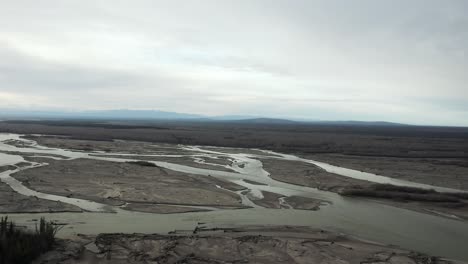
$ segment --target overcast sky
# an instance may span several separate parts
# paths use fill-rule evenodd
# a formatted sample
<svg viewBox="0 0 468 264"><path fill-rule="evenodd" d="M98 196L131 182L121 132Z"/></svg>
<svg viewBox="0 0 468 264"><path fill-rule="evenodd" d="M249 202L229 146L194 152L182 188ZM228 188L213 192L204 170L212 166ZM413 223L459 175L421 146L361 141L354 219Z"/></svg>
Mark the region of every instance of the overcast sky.
<svg viewBox="0 0 468 264"><path fill-rule="evenodd" d="M64 110L131 109L153 109L211 115L237 114L330 120L382 120L417 124L468 125L468 1L412 0L361 0L350 1L276 0L190 1L48 0L42 1L0 0L0 108Z"/></svg>

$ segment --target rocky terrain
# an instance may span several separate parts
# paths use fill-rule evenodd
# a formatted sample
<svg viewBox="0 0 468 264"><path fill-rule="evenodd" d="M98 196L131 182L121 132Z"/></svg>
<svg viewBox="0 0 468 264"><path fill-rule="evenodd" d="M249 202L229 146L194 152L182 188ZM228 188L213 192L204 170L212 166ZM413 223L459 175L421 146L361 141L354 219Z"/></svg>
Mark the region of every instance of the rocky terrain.
<svg viewBox="0 0 468 264"><path fill-rule="evenodd" d="M394 247L381 245L356 239L327 231L296 227L252 227L239 229L207 229L199 228L191 232L173 232L169 235L151 234L103 234L96 237L87 237L83 236L73 241L62 241L61 246L54 251L48 253L35 263L52 263L56 264L89 263L93 264L108 263L210 263L262 263L266 264L287 263L329 263L352 264L369 263L382 264L386 263L423 264L452 263L447 260L401 249Z"/></svg>

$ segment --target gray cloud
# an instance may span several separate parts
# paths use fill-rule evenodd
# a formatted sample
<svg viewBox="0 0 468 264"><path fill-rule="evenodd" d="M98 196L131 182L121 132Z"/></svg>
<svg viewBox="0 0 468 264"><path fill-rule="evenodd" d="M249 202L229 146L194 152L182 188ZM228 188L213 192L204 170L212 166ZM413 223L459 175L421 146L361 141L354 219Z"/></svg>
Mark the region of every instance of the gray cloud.
<svg viewBox="0 0 468 264"><path fill-rule="evenodd" d="M369 0L347 1L271 0L209 1L140 1L136 2L115 0L85 1L81 0L36 2L22 0L12 1L0 0L0 104L12 107L63 108L73 109L146 108L217 115L226 114L243 114L322 119L345 119L382 120L415 123L468 125L466 118L468 111L463 105L468 105L468 59L468 3L462 0L444 1L429 0L401 1L377 1Z"/></svg>
<svg viewBox="0 0 468 264"><path fill-rule="evenodd" d="M50 62L42 59L24 55L10 48L0 45L0 56L2 59L0 62L0 85L3 91L18 92L39 93L58 92L62 91L69 92L81 92L89 90L124 87L128 87L133 84L138 85L141 80L138 76L122 72L103 69L93 68L70 64Z"/></svg>

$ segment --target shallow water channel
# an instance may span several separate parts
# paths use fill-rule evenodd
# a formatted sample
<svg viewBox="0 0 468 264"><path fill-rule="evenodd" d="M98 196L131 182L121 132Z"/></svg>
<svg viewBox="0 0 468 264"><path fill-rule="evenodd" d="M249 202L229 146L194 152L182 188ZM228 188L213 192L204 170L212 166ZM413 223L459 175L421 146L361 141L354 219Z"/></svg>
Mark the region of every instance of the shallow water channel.
<svg viewBox="0 0 468 264"><path fill-rule="evenodd" d="M416 212L385 205L365 199L342 197L334 193L280 182L271 179L268 172L264 170L260 161L255 158L262 154L250 154L228 153L228 149L220 148L215 150L191 146L179 146L184 150L193 152L195 156L216 158L222 156L234 160L233 165L214 165L221 166L229 166L234 172L203 169L172 163L157 161L157 157L162 155L149 155L116 153L83 152L44 147L31 140L26 140L15 134L0 134L0 166L13 165L24 160L22 155L46 156L56 159L67 159L84 158L120 162L130 161L129 156L152 156L156 165L172 170L201 175L208 175L228 180L248 188L249 192L243 195L243 201L248 204L251 197L262 197L262 191L274 192L286 196L296 195L326 200L332 203L321 207L320 211L311 211L288 209L269 209L256 207L250 209L228 210L216 210L208 212L173 214L156 214L133 212L89 201L39 193L24 186L10 175L19 170L11 170L0 173L0 180L9 185L16 191L25 195L72 204L80 207L88 212L74 213L9 214L10 218L23 224L35 224L32 220L44 216L48 219L68 224L58 234L64 238L78 233L93 234L108 232L122 232L126 233L141 232L145 233L164 232L175 230L193 230L200 221L211 227L224 227L254 225L290 225L307 226L336 231L381 243L397 245L401 247L454 259L468 260L468 253L465 249L468 241L468 223L461 221ZM348 177L415 187L434 188L434 186L396 180L390 178L338 167L323 163L299 158L295 156L263 151L265 155L287 160L298 160L314 164L328 171ZM17 147L4 142L8 140L20 140L27 146ZM251 184L242 180L251 180L265 185ZM33 163L28 170L35 166L46 166L46 164ZM455 191L457 190L435 187L443 191Z"/></svg>

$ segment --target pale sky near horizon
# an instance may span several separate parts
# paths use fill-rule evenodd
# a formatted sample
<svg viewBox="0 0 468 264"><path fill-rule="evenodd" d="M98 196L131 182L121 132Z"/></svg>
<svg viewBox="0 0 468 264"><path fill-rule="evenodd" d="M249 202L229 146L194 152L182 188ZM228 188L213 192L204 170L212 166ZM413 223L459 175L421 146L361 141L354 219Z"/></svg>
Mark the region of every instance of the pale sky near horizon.
<svg viewBox="0 0 468 264"><path fill-rule="evenodd" d="M358 0L354 1L336 0L240 0L166 1L74 0L16 1L0 0L0 109L85 110L114 109L153 109L209 115L246 115L333 120L380 120L416 124L451 125L468 125L468 1L458 0Z"/></svg>

